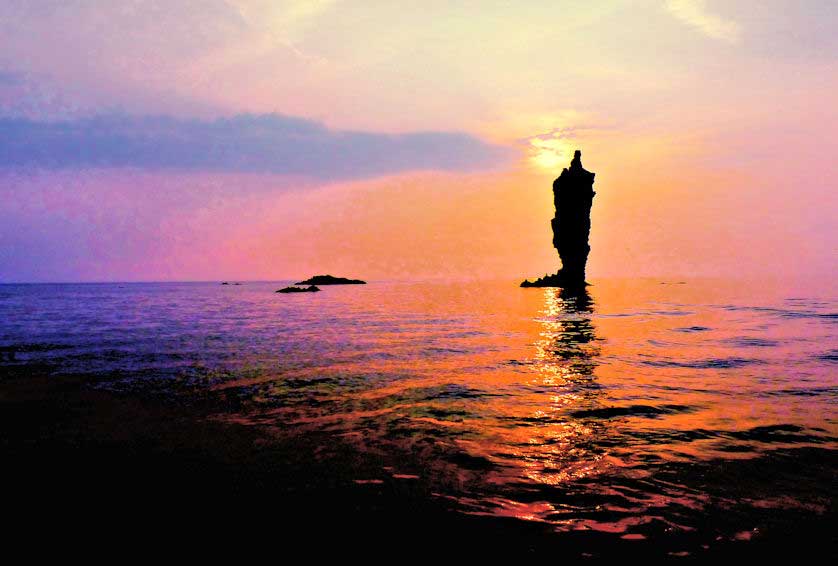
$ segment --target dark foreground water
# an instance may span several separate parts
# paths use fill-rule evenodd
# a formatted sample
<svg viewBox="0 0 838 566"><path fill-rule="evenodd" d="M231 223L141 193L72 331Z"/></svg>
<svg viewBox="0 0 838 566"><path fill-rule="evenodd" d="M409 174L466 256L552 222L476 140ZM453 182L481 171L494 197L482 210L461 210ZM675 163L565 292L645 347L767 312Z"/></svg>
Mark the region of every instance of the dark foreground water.
<svg viewBox="0 0 838 566"><path fill-rule="evenodd" d="M828 282L820 287L710 280L601 280L589 289L589 296L565 296L557 289L518 289L513 282L450 283L373 282L365 286L326 287L318 294L285 295L272 293L284 283L89 284L0 286L0 371L49 374L52 380L79 379L91 389L183 407L212 399L205 416L214 422L247 427L306 447L305 457L328 463L326 476L298 480L323 495L348 485L363 489L396 483L462 516L499 517L549 526L545 533L593 532L618 542L643 541L666 544L669 555L692 555L717 544L779 536L809 530L834 551L835 508L838 437L838 302ZM17 434L37 443L38 430ZM298 481L286 472L283 483Z"/></svg>

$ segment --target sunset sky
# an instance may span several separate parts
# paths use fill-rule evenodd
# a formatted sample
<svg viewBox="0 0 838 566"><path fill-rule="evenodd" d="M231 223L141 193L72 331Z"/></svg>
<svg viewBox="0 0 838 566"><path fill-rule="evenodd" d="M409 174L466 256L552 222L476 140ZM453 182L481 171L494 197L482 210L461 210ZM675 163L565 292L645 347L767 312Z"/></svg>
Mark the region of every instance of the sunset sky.
<svg viewBox="0 0 838 566"><path fill-rule="evenodd" d="M832 274L838 249L836 156L838 144L838 2L786 0L423 1L275 0L3 0L0 4L0 282L31 281L193 280L298 278L320 273L369 278L437 277L524 278L555 271L560 263L551 243L552 181L579 147L585 168L596 172L589 277Z"/></svg>

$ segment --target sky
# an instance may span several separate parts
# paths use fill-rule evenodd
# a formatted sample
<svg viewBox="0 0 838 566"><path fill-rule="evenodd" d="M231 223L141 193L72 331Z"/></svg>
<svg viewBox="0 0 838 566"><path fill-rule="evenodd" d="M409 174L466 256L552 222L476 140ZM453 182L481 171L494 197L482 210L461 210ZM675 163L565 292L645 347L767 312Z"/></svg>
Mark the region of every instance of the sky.
<svg viewBox="0 0 838 566"><path fill-rule="evenodd" d="M421 278L524 278L556 271L560 261L551 241L552 181L580 148L584 166L596 174L589 277L834 276L838 244L835 155L838 148L838 2L785 0L414 1L390 0L1 0L0 5L0 282L261 279L295 279L323 273L370 279Z"/></svg>

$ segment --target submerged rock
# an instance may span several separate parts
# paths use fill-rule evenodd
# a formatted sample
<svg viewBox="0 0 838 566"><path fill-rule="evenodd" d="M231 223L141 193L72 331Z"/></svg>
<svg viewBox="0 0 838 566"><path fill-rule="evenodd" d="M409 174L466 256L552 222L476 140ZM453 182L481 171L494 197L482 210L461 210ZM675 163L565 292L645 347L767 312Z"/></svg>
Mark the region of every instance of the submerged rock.
<svg viewBox="0 0 838 566"><path fill-rule="evenodd" d="M294 293L313 292L317 292L322 291L314 285L310 285L307 287L299 287L291 286L280 289L274 292L279 293Z"/></svg>
<svg viewBox="0 0 838 566"><path fill-rule="evenodd" d="M521 287L549 287L580 288L585 286L585 270L589 252L590 214L594 193L593 186L595 174L584 169L581 163L581 152L577 149L569 168L565 168L553 184L555 216L551 221L553 233L553 244L560 256L562 267L556 274L547 275L532 282L526 280L521 283Z"/></svg>
<svg viewBox="0 0 838 566"><path fill-rule="evenodd" d="M340 277L336 277L329 275L317 275L305 280L294 284L297 285L331 285L354 284L366 284L366 282L358 279L351 279Z"/></svg>

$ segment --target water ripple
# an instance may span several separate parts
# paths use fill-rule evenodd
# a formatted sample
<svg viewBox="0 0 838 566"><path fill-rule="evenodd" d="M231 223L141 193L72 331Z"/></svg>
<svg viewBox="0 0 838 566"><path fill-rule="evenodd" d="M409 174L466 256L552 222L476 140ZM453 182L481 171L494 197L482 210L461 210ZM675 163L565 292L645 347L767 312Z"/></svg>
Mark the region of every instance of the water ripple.
<svg viewBox="0 0 838 566"><path fill-rule="evenodd" d="M709 505L737 512L716 514L716 537L735 539L761 519L760 508L824 510L823 494L831 488L838 444L834 366L838 359L835 300L822 296L760 296L751 288L725 289L697 281L674 286L639 282L632 287L602 281L576 297L557 289L520 289L511 284L482 284L477 294L450 283L372 283L363 290L332 287L315 297L284 298L272 293L282 283L248 284L233 288L210 284L0 286L0 365L8 370L32 367L56 376L85 375L96 386L128 395L150 395L174 402L215 402L219 418L258 427L315 446L318 459L334 458L336 470L346 461L346 447L385 477L418 483L464 512L552 523L556 529L599 532L631 539L705 530Z"/></svg>

